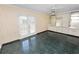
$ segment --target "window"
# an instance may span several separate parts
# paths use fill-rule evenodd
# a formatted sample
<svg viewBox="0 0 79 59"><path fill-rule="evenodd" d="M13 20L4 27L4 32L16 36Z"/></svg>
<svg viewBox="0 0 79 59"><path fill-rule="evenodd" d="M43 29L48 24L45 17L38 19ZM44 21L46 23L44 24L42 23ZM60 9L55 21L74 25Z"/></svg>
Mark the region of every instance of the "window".
<svg viewBox="0 0 79 59"><path fill-rule="evenodd" d="M62 16L58 16L56 20L56 26L60 26L61 28L62 24L62 18L63 20Z"/></svg>
<svg viewBox="0 0 79 59"><path fill-rule="evenodd" d="M61 21L62 20L58 19L56 21L56 26L61 26Z"/></svg>
<svg viewBox="0 0 79 59"><path fill-rule="evenodd" d="M71 13L71 19L70 24L70 28L79 28L79 12L74 12L76 13Z"/></svg>
<svg viewBox="0 0 79 59"><path fill-rule="evenodd" d="M29 27L28 24L28 18L25 16L19 16L19 22L20 34L23 35L27 35L29 31L28 28ZM26 30L27 30L27 31L26 32Z"/></svg>
<svg viewBox="0 0 79 59"><path fill-rule="evenodd" d="M35 33L36 29L35 31L36 27L35 29L36 25L36 24L35 20L36 21L35 17L31 16L19 16L19 29L20 27L19 32L21 36L27 36L35 34Z"/></svg>
<svg viewBox="0 0 79 59"><path fill-rule="evenodd" d="M50 25L53 26L57 26L58 27L62 26L62 21L63 17L61 16L55 17L57 16L51 16L50 21Z"/></svg>
<svg viewBox="0 0 79 59"><path fill-rule="evenodd" d="M34 34L36 30L35 31L36 23L35 17L31 16L27 18L29 19L29 24L30 30L29 28L30 34Z"/></svg>

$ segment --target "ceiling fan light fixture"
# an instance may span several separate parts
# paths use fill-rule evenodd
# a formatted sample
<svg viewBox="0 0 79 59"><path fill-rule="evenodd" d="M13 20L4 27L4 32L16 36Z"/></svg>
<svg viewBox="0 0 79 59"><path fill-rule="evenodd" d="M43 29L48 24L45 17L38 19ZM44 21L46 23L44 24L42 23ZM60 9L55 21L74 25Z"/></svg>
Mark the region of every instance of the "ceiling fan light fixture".
<svg viewBox="0 0 79 59"><path fill-rule="evenodd" d="M51 11L50 15L53 16L55 16L55 10L51 10Z"/></svg>

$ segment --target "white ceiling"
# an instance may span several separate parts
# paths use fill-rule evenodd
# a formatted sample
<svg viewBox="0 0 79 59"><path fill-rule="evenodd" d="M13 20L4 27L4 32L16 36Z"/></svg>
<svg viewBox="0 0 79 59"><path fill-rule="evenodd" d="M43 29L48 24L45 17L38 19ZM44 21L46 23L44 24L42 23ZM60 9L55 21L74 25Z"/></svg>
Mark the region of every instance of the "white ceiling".
<svg viewBox="0 0 79 59"><path fill-rule="evenodd" d="M15 6L26 8L32 9L32 10L46 13L50 13L51 9L55 9L57 13L58 12L65 12L78 10L77 11L79 10L79 4L16 4Z"/></svg>

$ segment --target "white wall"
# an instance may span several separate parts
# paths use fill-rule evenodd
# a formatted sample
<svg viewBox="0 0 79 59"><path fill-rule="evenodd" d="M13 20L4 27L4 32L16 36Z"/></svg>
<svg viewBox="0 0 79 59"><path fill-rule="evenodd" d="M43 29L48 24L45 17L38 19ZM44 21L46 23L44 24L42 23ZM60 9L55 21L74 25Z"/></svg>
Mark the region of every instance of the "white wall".
<svg viewBox="0 0 79 59"><path fill-rule="evenodd" d="M53 27L49 26L48 30L54 31L67 34L78 36L79 36L79 29L75 29L63 27Z"/></svg>
<svg viewBox="0 0 79 59"><path fill-rule="evenodd" d="M48 28L49 15L48 15L44 13L34 11L30 9L23 8L17 7L10 5L0 5L0 45L1 45L8 42L16 40L21 38L20 34L19 33L18 21L17 23L18 19L19 21L18 16L19 14L22 15L28 16L27 15L36 17L36 33L37 33L47 30Z"/></svg>
<svg viewBox="0 0 79 59"><path fill-rule="evenodd" d="M57 14L56 17L61 17L62 23L63 24L59 27L54 26L50 26L49 25L48 30L50 30L63 33L72 35L79 36L79 29L69 28L70 17L70 13L60 13L62 14Z"/></svg>

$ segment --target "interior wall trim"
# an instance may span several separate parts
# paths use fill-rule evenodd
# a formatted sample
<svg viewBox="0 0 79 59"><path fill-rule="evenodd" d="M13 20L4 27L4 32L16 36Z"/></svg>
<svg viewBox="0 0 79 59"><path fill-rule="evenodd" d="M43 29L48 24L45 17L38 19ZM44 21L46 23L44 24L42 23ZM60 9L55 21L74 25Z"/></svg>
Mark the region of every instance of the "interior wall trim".
<svg viewBox="0 0 79 59"><path fill-rule="evenodd" d="M79 36L77 36L69 34L58 32L52 30L48 30L48 31L57 33L65 35L74 37L79 38Z"/></svg>
<svg viewBox="0 0 79 59"><path fill-rule="evenodd" d="M74 37L79 38L79 36L72 35L63 33L58 32L50 30L47 30L40 32L36 34L23 38L22 39L24 39L35 35L40 34L46 32L52 32L65 35ZM1 46L0 44L0 48L4 45L9 44L13 42L15 42L21 40L21 39L17 39L17 40L12 41L5 43L4 42Z"/></svg>
<svg viewBox="0 0 79 59"><path fill-rule="evenodd" d="M1 47L4 45L9 44L14 42L19 41L22 39L24 39L35 35L40 34L44 32L49 31L47 30L40 32L33 35L31 35L27 37L21 38L13 41L7 42L2 44Z"/></svg>

